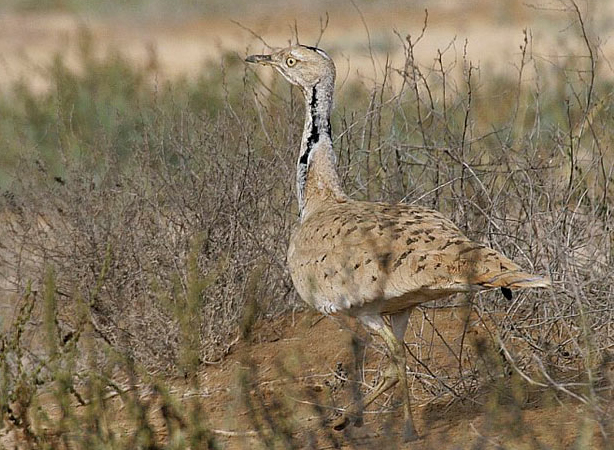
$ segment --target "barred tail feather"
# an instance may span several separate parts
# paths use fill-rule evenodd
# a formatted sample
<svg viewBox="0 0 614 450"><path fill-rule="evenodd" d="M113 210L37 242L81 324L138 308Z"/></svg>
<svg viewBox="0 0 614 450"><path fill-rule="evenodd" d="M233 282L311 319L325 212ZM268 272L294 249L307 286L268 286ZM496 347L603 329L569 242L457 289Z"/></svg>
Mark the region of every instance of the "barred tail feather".
<svg viewBox="0 0 614 450"><path fill-rule="evenodd" d="M493 276L489 273L490 278L486 280L480 280L479 284L485 287L518 288L545 288L551 286L551 282L549 278L527 273L521 270L517 270L515 271L507 271L499 273Z"/></svg>

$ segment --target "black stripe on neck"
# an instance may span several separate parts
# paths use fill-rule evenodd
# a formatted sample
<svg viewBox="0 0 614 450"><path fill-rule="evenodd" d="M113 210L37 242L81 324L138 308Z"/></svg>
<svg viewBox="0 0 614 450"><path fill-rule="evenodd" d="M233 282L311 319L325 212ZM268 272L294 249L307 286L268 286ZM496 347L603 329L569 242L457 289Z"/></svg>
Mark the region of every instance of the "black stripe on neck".
<svg viewBox="0 0 614 450"><path fill-rule="evenodd" d="M313 86L310 104L310 109L309 113L311 117L311 128L309 136L307 140L307 146L304 153L300 156L300 163L307 165L309 155L314 145L318 143L322 132L326 134L330 135L331 131L330 120L328 120L324 126L324 130L320 130L317 107L318 100L317 97L317 84Z"/></svg>

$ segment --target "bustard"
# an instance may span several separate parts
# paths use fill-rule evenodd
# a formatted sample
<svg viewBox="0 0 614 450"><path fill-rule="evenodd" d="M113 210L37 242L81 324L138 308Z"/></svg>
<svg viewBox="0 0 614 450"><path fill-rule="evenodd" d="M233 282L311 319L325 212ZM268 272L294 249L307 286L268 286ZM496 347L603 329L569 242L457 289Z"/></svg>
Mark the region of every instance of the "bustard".
<svg viewBox="0 0 614 450"><path fill-rule="evenodd" d="M380 383L364 400L362 406L366 407L383 393L400 382L405 423L405 440L412 440L418 437L413 422L407 383L404 337L412 310L419 304L461 292L470 292L481 289L500 288L506 297L511 298L511 288L546 287L551 284L547 278L530 274L506 257L494 250L467 238L456 225L436 211L418 206L369 202L352 200L343 192L336 168L336 159L332 145L330 119L335 77L335 66L331 58L319 48L296 45L268 55L253 55L246 58L247 62L272 66L291 83L299 87L305 98L305 121L297 167L297 193L300 217L290 239L287 260L294 286L303 300L324 314L345 314L355 317L382 338L389 352L390 364ZM360 414L355 405L334 422L334 427L341 430ZM390 316L390 326L384 321L384 316Z"/></svg>

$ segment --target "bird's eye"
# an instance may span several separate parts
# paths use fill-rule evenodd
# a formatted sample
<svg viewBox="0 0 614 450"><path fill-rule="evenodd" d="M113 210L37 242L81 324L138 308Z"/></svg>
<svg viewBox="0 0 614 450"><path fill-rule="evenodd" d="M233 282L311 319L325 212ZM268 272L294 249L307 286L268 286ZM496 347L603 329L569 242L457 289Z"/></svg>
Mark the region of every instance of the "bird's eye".
<svg viewBox="0 0 614 450"><path fill-rule="evenodd" d="M286 63L288 67L292 67L296 64L297 60L295 58L289 57L288 57L286 61Z"/></svg>

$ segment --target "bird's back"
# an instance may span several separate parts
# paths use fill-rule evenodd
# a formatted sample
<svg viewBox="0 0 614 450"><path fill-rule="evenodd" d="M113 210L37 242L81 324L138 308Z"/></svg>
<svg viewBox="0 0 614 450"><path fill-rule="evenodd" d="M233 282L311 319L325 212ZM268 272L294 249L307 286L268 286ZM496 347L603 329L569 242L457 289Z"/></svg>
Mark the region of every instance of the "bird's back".
<svg viewBox="0 0 614 450"><path fill-rule="evenodd" d="M439 212L418 206L364 202L349 200L341 203L333 203L311 213L295 230L291 238L288 253L288 262L293 281L301 297L317 309L326 313L340 312L358 314L365 311L389 314L402 310L412 305L447 296L454 293L494 287L543 287L549 285L549 280L528 274L508 258L482 244L470 240L449 220Z"/></svg>

